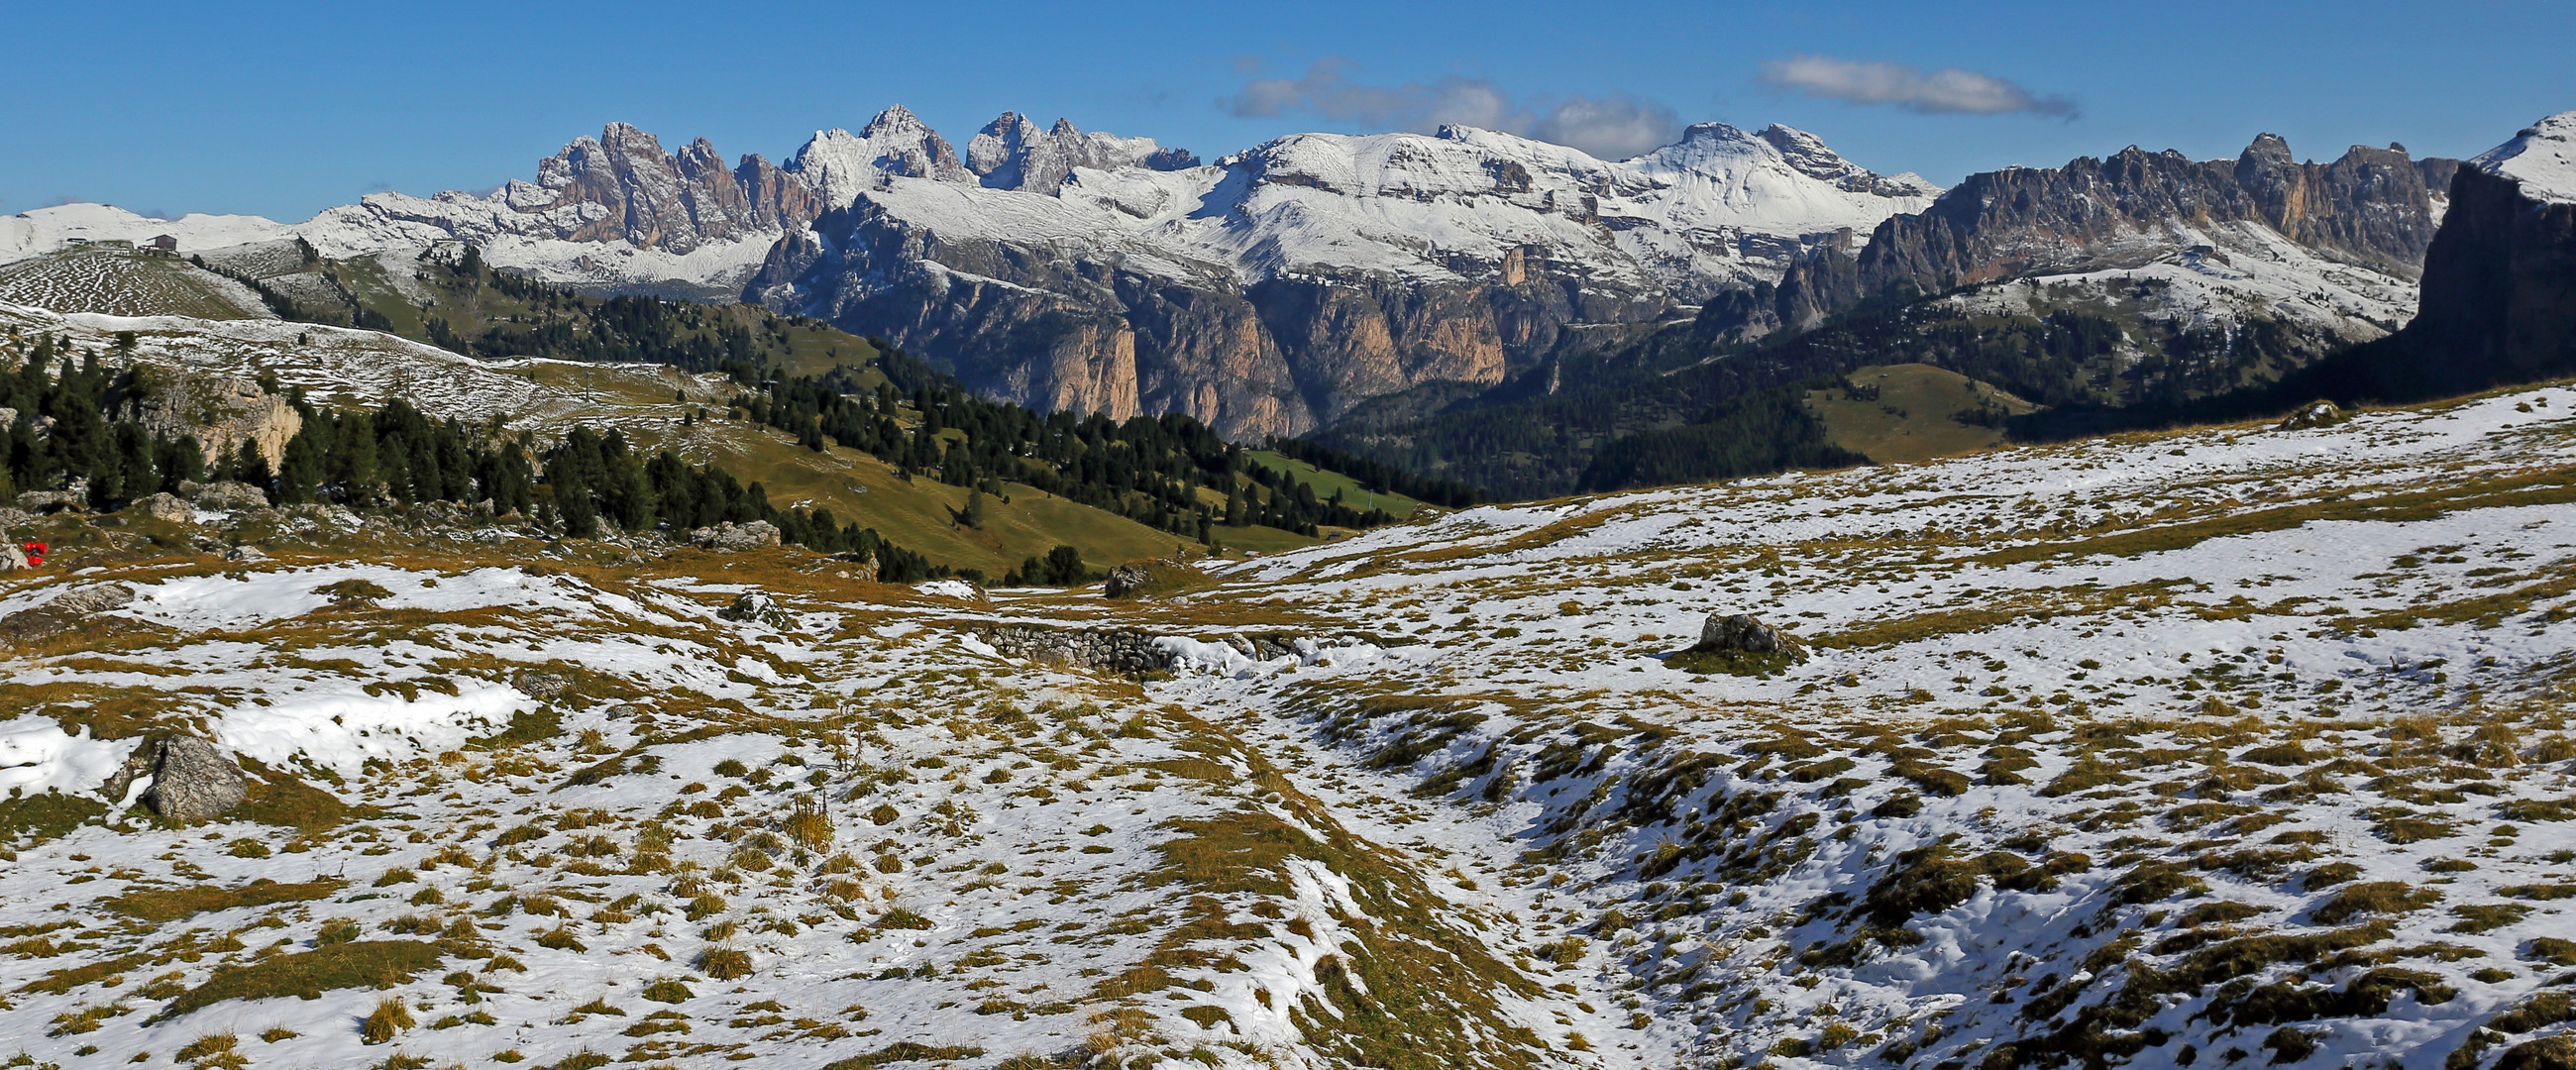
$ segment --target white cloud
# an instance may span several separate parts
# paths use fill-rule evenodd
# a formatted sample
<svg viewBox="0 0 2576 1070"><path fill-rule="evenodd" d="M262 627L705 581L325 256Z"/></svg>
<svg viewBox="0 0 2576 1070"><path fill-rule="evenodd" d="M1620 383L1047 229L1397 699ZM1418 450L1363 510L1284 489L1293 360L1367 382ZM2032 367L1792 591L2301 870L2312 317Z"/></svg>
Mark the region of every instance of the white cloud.
<svg viewBox="0 0 2576 1070"><path fill-rule="evenodd" d="M1611 160L1631 157L1671 142L1681 124L1673 110L1661 103L1636 99L1620 92L1598 100L1576 95L1554 106L1530 128L1528 136L1577 148L1595 156Z"/></svg>
<svg viewBox="0 0 2576 1070"><path fill-rule="evenodd" d="M2074 101L2062 96L2039 96L2012 81L1956 67L1930 71L1904 64L1850 60L1801 54L1764 62L1757 80L1763 84L1816 97L1862 104L1885 104L1920 113L2000 114L2022 112L2073 118L2079 113Z"/></svg>
<svg viewBox="0 0 2576 1070"><path fill-rule="evenodd" d="M1311 114L1331 121L1373 128L1429 132L1451 123L1538 138L1608 158L1624 158L1670 142L1681 126L1671 108L1616 92L1598 99L1578 95L1559 101L1518 101L1489 79L1448 76L1431 83L1369 84L1350 79L1354 64L1340 57L1324 57L1298 77L1254 78L1218 105L1233 115L1246 118L1275 118L1291 114Z"/></svg>

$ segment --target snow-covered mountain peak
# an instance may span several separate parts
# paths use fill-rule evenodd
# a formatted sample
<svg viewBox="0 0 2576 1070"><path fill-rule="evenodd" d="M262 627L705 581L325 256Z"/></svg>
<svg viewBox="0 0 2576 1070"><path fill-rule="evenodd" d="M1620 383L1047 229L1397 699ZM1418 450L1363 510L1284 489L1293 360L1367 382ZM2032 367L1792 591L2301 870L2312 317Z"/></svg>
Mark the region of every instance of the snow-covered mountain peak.
<svg viewBox="0 0 2576 1070"><path fill-rule="evenodd" d="M1171 170L1198 165L1195 157L1185 151L1164 149L1149 137L1123 137L1103 132L1084 132L1061 116L1050 129L1041 130L1028 116L1008 110L986 125L967 143L966 165L986 187L1055 194L1076 167L1104 170L1141 166L1154 170Z"/></svg>
<svg viewBox="0 0 2576 1070"><path fill-rule="evenodd" d="M2576 110L2554 114L2521 131L2514 138L2468 162L2485 173L2515 180L2531 199L2576 204Z"/></svg>
<svg viewBox="0 0 2576 1070"><path fill-rule="evenodd" d="M1751 136L1775 150L1790 167L1805 175L1832 183L1841 189L1897 197L1938 195L1942 188L1911 172L1882 176L1842 157L1812 133L1775 123Z"/></svg>
<svg viewBox="0 0 2576 1070"><path fill-rule="evenodd" d="M882 110L867 123L860 132L860 136L871 139L890 136L921 135L935 136L927 125L905 106L897 103Z"/></svg>
<svg viewBox="0 0 2576 1070"><path fill-rule="evenodd" d="M883 110L856 134L840 128L818 131L783 167L821 195L826 208L847 207L864 190L882 188L891 177L909 177L973 183L976 179L948 142L899 103Z"/></svg>

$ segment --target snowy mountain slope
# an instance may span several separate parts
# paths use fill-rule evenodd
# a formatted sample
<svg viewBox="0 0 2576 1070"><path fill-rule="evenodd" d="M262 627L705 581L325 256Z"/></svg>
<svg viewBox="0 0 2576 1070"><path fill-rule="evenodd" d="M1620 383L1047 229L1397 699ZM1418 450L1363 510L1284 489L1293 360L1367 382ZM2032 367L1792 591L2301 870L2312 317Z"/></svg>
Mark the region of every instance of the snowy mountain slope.
<svg viewBox="0 0 2576 1070"><path fill-rule="evenodd" d="M34 1060L115 1062L229 1048L254 1064L565 1063L1014 1066L1096 1057L1249 1066L2043 1066L2097 1058L2137 1065L2532 1065L2566 1034L2568 860L2576 853L2576 743L2569 739L2576 390L2564 382L2301 430L2232 426L1943 461L1482 509L1229 566L1192 595L1111 602L1088 592L912 590L851 581L822 557L519 538L508 526L387 511L251 510L184 523L64 514L28 526L60 547L48 571L0 575L0 621L102 583L131 583L136 597L72 634L0 650L0 740L8 781L64 794L0 809L17 896L0 905L0 1020ZM251 805L203 827L109 814L105 771L151 729L197 733L261 764ZM1134 630L1175 661L1137 680L1002 656L995 628ZM1792 625L1809 660L1727 667L1677 656L1713 611ZM223 562L195 545L260 544L273 561Z"/></svg>
<svg viewBox="0 0 2576 1070"><path fill-rule="evenodd" d="M2455 160L2410 158L2402 148L2353 147L2331 163L2299 162L2283 139L2264 133L2233 160L2194 161L2170 150L2153 154L2132 146L2107 159L2079 158L2057 168L2016 167L1972 175L1923 213L1891 218L1862 247L1821 247L1793 266L1769 305L1735 302L1712 330L1750 337L1786 326L1806 326L1874 295L1942 292L1993 281L2041 279L2092 291L2097 311L2128 303L2157 324L2200 322L2227 331L2288 323L2301 335L2310 356L2393 332L2414 314L2412 286L2443 213ZM2169 303L2133 284L2154 277L2176 278L2177 270L2202 275Z"/></svg>
<svg viewBox="0 0 2576 1070"><path fill-rule="evenodd" d="M173 314L219 319L274 318L257 294L237 281L181 261L116 247L76 247L0 265L0 301L63 311L135 315Z"/></svg>
<svg viewBox="0 0 2576 1070"><path fill-rule="evenodd" d="M2525 195L2535 201L2576 202L2576 112L2564 112L2544 118L2505 143L2469 161L2468 165L2484 173L2514 180Z"/></svg>

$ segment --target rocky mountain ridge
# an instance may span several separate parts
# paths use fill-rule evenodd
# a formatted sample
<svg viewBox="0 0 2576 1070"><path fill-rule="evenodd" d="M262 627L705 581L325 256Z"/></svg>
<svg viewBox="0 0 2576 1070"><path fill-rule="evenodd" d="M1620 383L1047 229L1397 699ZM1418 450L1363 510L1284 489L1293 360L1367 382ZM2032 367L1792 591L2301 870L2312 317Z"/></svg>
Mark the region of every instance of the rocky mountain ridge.
<svg viewBox="0 0 2576 1070"><path fill-rule="evenodd" d="M188 248L301 235L330 257L464 239L482 247L489 262L587 288L704 297L747 295L784 310L814 310L952 365L981 389L1017 401L1111 412L1186 411L1241 437L1304 431L1374 400L1426 389L1436 398L1486 389L1555 350L1611 345L1711 292L1773 277L1811 241L1927 204L1938 188L1911 175L1881 176L1848 162L1806 132L1700 124L1673 145L1621 163L1490 131L1451 127L1434 135L1292 135L1206 165L1184 150L1004 113L958 149L900 105L856 131L822 130L782 165L749 155L729 169L703 138L668 153L652 135L620 123L539 163L536 178L486 194L374 195L296 226L198 216L164 224L90 207L32 213L0 226L0 258L113 232L168 229Z"/></svg>
<svg viewBox="0 0 2576 1070"><path fill-rule="evenodd" d="M2046 279L2054 298L2030 290L1989 296L2033 315L2060 305L2123 306L2169 334L2285 324L2317 353L2391 332L2413 315L2413 280L2440 214L2450 162L2359 146L2332 163L2296 163L2282 139L2264 134L2233 162L2130 149L2110 157L1971 175L1956 191L1859 167L1802 130L1696 124L1674 143L1622 162L1487 130L1451 126L1433 134L1294 134L1205 163L1184 150L1004 112L959 148L899 105L857 130L821 130L781 165L752 154L728 167L704 138L667 152L653 135L619 123L540 162L536 177L482 196L378 194L294 226L229 217L120 221L93 205L0 219L0 259L81 236L167 227L188 247L297 233L331 256L463 239L481 245L489 262L593 290L752 300L888 339L948 367L987 394L1044 408L1193 415L1236 437L1302 433L1362 414L1399 419L1519 382L1539 391L1584 373L1585 357L1619 351L1682 315L1715 340L1808 326L1870 297L1939 292L1985 281Z"/></svg>
<svg viewBox="0 0 2576 1070"><path fill-rule="evenodd" d="M2232 160L2194 161L2173 150L2151 153L2134 146L2106 158L2080 157L2059 168L2014 167L1971 175L1924 212L1884 220L1863 243L1823 245L1788 268L1773 300L1713 308L1709 326L1751 337L1784 327L1803 327L1874 296L1939 293L1981 283L2040 277L2083 284L2107 304L2114 292L2153 282L2182 292L2149 303L2151 313L2189 327L2235 327L2252 308L2244 302L2212 301L2213 291L2271 298L2269 313L2292 320L2324 339L2321 350L2385 335L2412 316L2411 287L2442 214L2455 159L2411 159L2402 147L2353 147L2331 163L2297 162L2285 140L2267 132Z"/></svg>
<svg viewBox="0 0 2576 1070"><path fill-rule="evenodd" d="M1181 410L1237 436L1303 433L1370 403L1413 394L1436 400L1489 388L1557 351L1616 344L1704 294L1766 278L1820 237L1926 203L1937 188L1912 176L1879 176L1842 160L1811 135L1777 126L1756 135L1720 123L1695 126L1673 145L1622 163L1490 131L1451 126L1435 135L1292 135L1201 167L1167 168L1147 143L1080 134L1065 123L1041 138L1027 121L1008 114L981 133L963 162L924 127L874 123L861 151L820 139L797 162L851 204L783 237L745 293L779 310L811 313L943 361L980 389L1036 406L1098 409L1116 415ZM878 185L859 188L849 160L871 160Z"/></svg>

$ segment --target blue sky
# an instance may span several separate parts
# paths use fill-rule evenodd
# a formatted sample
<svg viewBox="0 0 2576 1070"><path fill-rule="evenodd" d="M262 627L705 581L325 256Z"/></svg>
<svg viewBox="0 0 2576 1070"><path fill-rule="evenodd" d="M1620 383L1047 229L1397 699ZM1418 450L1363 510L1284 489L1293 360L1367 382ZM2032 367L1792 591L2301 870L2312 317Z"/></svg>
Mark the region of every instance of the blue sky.
<svg viewBox="0 0 2576 1070"><path fill-rule="evenodd" d="M78 198L154 212L248 212L295 220L374 190L480 189L532 173L535 160L614 119L637 123L671 146L705 135L729 158L752 151L782 160L816 128L859 125L887 103L904 102L958 144L1004 108L1181 145L1207 158L1298 129L1361 131L1465 117L1613 152L1682 121L1783 122L1815 132L1860 164L1947 181L2006 164L2050 165L2135 145L2230 157L2259 131L2282 133L2302 157L2333 157L2349 144L2401 142L2418 155L2477 153L2542 115L2576 108L2576 4L2504 3L1840 3L1818 7L1716 3L1125 3L1113 6L990 1L813 7L769 4L24 4L0 15L0 214Z"/></svg>

